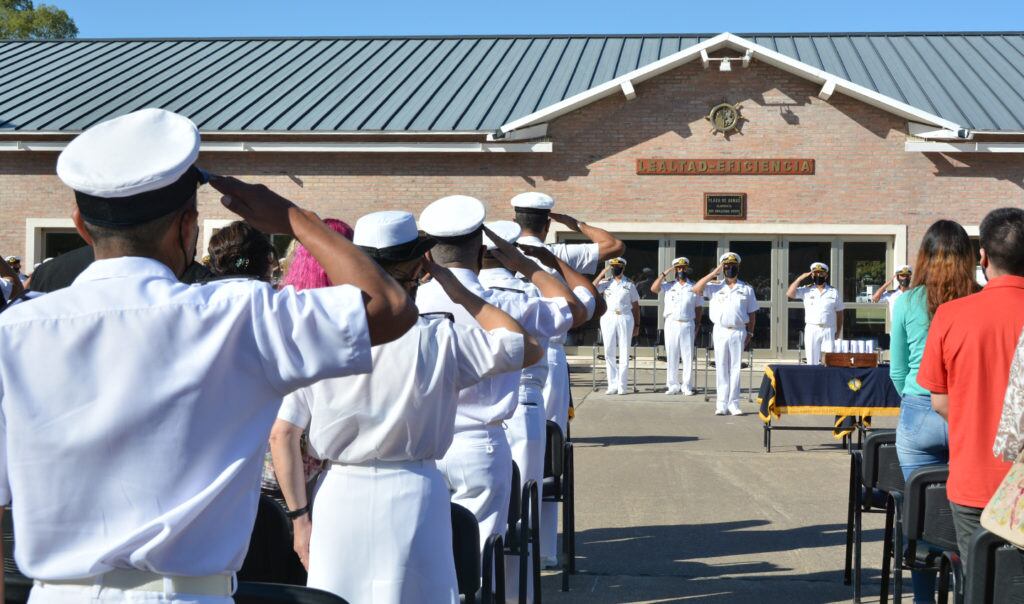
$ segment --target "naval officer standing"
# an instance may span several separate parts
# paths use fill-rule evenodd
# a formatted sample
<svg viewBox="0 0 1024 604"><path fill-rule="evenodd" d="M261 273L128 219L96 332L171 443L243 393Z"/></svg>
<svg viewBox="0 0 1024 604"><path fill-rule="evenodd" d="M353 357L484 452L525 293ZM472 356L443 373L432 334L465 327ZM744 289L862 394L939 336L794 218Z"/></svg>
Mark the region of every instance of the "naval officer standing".
<svg viewBox="0 0 1024 604"><path fill-rule="evenodd" d="M354 242L412 294L425 269L451 299L476 320L480 327L454 323L446 317L423 317L398 340L372 348L375 371L369 374L325 380L286 396L270 438L276 473L289 507L298 511L294 526L296 552L309 570L308 585L335 593L348 601L399 604L403 602L459 602L453 558L448 487L436 466L452 442L459 390L476 384L483 378L520 369L544 358L544 350L511 317L468 291L447 269L426 261L424 254L435 242L419 234L411 213L385 210L361 217L355 225ZM299 441L307 429L311 454L329 461L329 468L319 488L314 508L309 512Z"/></svg>
<svg viewBox="0 0 1024 604"><path fill-rule="evenodd" d="M72 216L79 234L94 248L96 259L69 287L7 309L0 318L0 504L12 503L19 568L34 580L32 602L102 602L147 601L229 604L235 571L241 566L255 519L261 471L268 435L283 394L326 378L363 373L372 369L371 346L398 339L416 320L416 309L403 289L355 246L329 229L316 217L263 187L221 177L210 182L225 195L224 204L263 232L292 234L323 263L336 286L313 292L274 291L268 283L238 279L191 287L177 281L192 261L199 232L195 196L204 176L194 165L201 144L198 129L185 117L159 109L145 109L95 125L70 142L57 160L57 174L74 192L76 203Z"/></svg>
<svg viewBox="0 0 1024 604"><path fill-rule="evenodd" d="M720 265L694 285L693 291L709 300L709 317L713 324L713 342L715 351L716 373L716 415L743 415L739 405L742 356L754 333L758 305L753 288L738 278L741 259L738 253L727 252L720 257ZM720 274L725 278L712 283Z"/></svg>
<svg viewBox="0 0 1024 604"><path fill-rule="evenodd" d="M832 352L833 341L842 335L844 305L837 289L829 285L829 267L823 262L813 262L809 271L799 276L788 286L787 297L792 300L803 300L805 312L804 344L807 364L820 365L823 352ZM812 285L800 286L809 277L812 281Z"/></svg>
<svg viewBox="0 0 1024 604"><path fill-rule="evenodd" d="M664 333L667 361L667 375L666 380L667 394L682 394L689 396L693 394L693 371L694 343L698 326L702 317L703 307L702 297L693 291L693 283L688 277L690 270L690 263L687 257L679 257L674 260L671 267L660 274L650 287L650 291L655 294L664 293ZM682 385L680 385L679 373L680 359L682 359ZM670 282L666 282L666 277L671 273L675 278Z"/></svg>
<svg viewBox="0 0 1024 604"><path fill-rule="evenodd" d="M428 254L433 261L448 268L468 290L511 315L534 337L550 338L565 331L583 307L565 285L544 271L513 246L497 235L486 234L497 247L490 253L511 271L519 272L540 291L542 298L532 298L520 291L485 290L478 277L482 265L485 209L480 201L472 197L457 195L439 199L426 207L420 217L420 227L439 242ZM502 424L514 416L519 398L513 395L519 381L519 373L513 373L486 379L476 385L460 390L453 443L437 466L445 476L452 494L452 500L473 512L480 525L481 546L491 534L504 532L509 504L512 470L511 452ZM451 298L437 282L432 281L419 287L416 298L420 312L450 312L458 324L477 325L476 320Z"/></svg>
<svg viewBox="0 0 1024 604"><path fill-rule="evenodd" d="M607 308L600 320L600 325L605 357L608 386L606 394L625 395L628 384L628 365L631 340L638 335L640 319L639 310L639 294L636 286L624 273L627 263L624 258L613 258L594 280L598 292L603 295Z"/></svg>
<svg viewBox="0 0 1024 604"><path fill-rule="evenodd" d="M890 279L872 294L872 303L878 303L883 302L887 303L889 316L891 318L896 300L903 294L910 289L913 271L911 265L901 265ZM889 289L894 283L898 286L894 289Z"/></svg>

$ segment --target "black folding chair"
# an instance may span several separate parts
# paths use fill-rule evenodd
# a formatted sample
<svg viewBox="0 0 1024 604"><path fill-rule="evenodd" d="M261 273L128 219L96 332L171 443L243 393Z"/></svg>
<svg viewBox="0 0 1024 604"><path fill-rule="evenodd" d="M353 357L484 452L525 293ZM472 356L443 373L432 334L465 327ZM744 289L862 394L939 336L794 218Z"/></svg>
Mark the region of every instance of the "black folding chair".
<svg viewBox="0 0 1024 604"><path fill-rule="evenodd" d="M306 585L307 574L294 550L293 537L291 523L280 504L267 495L261 495L254 527L246 557L241 568L237 574L239 581L296 585Z"/></svg>
<svg viewBox="0 0 1024 604"><path fill-rule="evenodd" d="M542 501L560 503L562 507L562 517L563 529L562 550L565 558L562 564L562 591L569 591L569 574L575 573L575 545L573 469L573 456L572 443L565 440L560 428L556 423L549 420L547 424L547 446L545 456L544 474L542 494Z"/></svg>
<svg viewBox="0 0 1024 604"><path fill-rule="evenodd" d="M15 538L13 525L12 512L10 508L4 508L2 524L3 530L3 562L5 593L5 603L10 604L22 604L28 601L29 593L33 584L32 580L22 574L14 559L15 551Z"/></svg>
<svg viewBox="0 0 1024 604"><path fill-rule="evenodd" d="M1014 602L1024 602L1024 551L1010 544L1001 538L983 529L979 529L972 537L969 548L965 578L965 604L998 604Z"/></svg>
<svg viewBox="0 0 1024 604"><path fill-rule="evenodd" d="M481 604L506 604L504 545L502 536L494 533L486 540L483 555L481 590L479 600Z"/></svg>
<svg viewBox="0 0 1024 604"><path fill-rule="evenodd" d="M896 603L902 602L902 570L933 571L939 573L938 591L940 604L948 602L949 580L952 574L955 601L960 602L962 598L962 572L957 551L956 534L952 514L946 494L946 482L948 478L948 466L932 466L916 470L910 477L903 492L890 494L890 504L898 510L891 539L883 543L883 560L880 602L886 604L888 600L889 574L889 559L893 559L893 598ZM932 548L937 548L942 553L936 553Z"/></svg>
<svg viewBox="0 0 1024 604"><path fill-rule="evenodd" d="M859 604L862 593L862 558L861 553L863 530L863 513L886 513L887 535L891 534L894 513L889 513L886 503L890 492L900 491L905 485L895 446L895 432L891 430L879 430L873 432L863 444L863 449L851 451L851 466L849 488L844 577L844 584L854 586L854 602Z"/></svg>
<svg viewBox="0 0 1024 604"><path fill-rule="evenodd" d="M271 583L249 582L240 582L234 597L235 604L347 604L346 600L332 593L317 589L301 586Z"/></svg>
<svg viewBox="0 0 1024 604"><path fill-rule="evenodd" d="M451 510L453 550L456 574L459 593L467 604L474 604L477 600L477 595L481 587L481 566L479 525L474 514L467 509L457 504L451 503Z"/></svg>
<svg viewBox="0 0 1024 604"><path fill-rule="evenodd" d="M518 600L519 604L526 604L531 573L532 574L533 594L533 604L541 604L540 585L541 572L540 551L539 502L537 481L529 480L522 484L518 466L513 462L513 476L509 510L507 531L504 540L506 556L518 556L517 574Z"/></svg>

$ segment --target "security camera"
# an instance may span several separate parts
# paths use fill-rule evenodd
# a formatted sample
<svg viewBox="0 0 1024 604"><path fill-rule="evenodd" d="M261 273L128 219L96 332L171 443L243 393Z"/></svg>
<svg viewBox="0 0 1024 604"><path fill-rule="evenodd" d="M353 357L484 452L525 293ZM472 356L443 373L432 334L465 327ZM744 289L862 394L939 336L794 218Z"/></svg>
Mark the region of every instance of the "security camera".
<svg viewBox="0 0 1024 604"><path fill-rule="evenodd" d="M963 139L967 139L971 138L971 134L969 130L965 128L958 129L956 134L958 138Z"/></svg>

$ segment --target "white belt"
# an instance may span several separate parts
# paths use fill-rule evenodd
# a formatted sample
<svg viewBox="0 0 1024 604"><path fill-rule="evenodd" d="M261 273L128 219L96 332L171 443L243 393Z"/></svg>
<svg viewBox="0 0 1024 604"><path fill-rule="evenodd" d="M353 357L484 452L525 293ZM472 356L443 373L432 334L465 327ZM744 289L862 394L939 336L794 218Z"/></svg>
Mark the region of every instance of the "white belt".
<svg viewBox="0 0 1024 604"><path fill-rule="evenodd" d="M351 463L335 461L327 461L328 469L353 467L360 468L394 468L417 467L425 467L436 466L436 461L432 459L426 460L403 460L389 461L376 459L372 459L356 463Z"/></svg>
<svg viewBox="0 0 1024 604"><path fill-rule="evenodd" d="M719 327L720 328L729 330L738 331L744 330L745 332L746 327L745 325L738 327L736 327L721 325L716 324L715 327Z"/></svg>
<svg viewBox="0 0 1024 604"><path fill-rule="evenodd" d="M829 327L831 326L827 323L811 323L809 322L804 324L807 326L822 327L822 328Z"/></svg>
<svg viewBox="0 0 1024 604"><path fill-rule="evenodd" d="M682 323L686 323L693 322L694 318L690 317L692 318L674 319L669 318L668 320Z"/></svg>
<svg viewBox="0 0 1024 604"><path fill-rule="evenodd" d="M130 569L114 569L102 575L84 579L36 581L34 582L42 587L51 586L98 587L134 591L229 597L235 592L235 573L193 577L187 576L168 576L146 571Z"/></svg>

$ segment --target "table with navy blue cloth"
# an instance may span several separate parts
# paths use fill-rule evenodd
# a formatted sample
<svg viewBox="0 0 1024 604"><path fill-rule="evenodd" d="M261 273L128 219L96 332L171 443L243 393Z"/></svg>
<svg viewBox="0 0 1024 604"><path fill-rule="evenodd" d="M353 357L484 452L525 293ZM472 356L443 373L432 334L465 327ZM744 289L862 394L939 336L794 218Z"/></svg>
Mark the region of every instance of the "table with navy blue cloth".
<svg viewBox="0 0 1024 604"><path fill-rule="evenodd" d="M882 365L871 368L829 367L817 365L776 364L766 366L758 396L759 414L764 424L764 445L767 452L771 449L771 430L830 430L838 440L870 425L870 418L874 416L898 416L901 399L889 376L889 365ZM827 427L790 427L772 426L773 418L780 419L783 414L806 415L826 415L835 417L834 425Z"/></svg>

